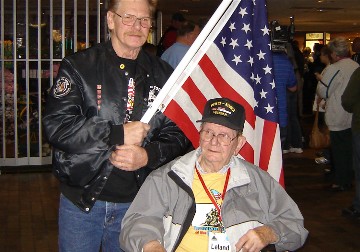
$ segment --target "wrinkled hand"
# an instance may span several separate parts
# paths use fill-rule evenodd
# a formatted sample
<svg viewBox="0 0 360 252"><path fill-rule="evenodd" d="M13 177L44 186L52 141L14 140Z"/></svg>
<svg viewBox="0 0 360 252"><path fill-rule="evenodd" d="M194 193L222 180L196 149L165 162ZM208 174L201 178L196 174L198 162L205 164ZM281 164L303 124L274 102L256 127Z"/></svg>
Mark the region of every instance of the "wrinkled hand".
<svg viewBox="0 0 360 252"><path fill-rule="evenodd" d="M239 239L235 246L236 247L236 251L249 252L258 252L269 244L271 243L275 243L278 239L273 229L265 225L250 230Z"/></svg>
<svg viewBox="0 0 360 252"><path fill-rule="evenodd" d="M143 252L166 252L165 248L157 241L151 241L147 243L146 243L143 248Z"/></svg>
<svg viewBox="0 0 360 252"><path fill-rule="evenodd" d="M109 159L112 164L116 167L122 170L129 171L134 171L146 165L148 161L148 158L147 153L144 148L140 147L136 145L122 145L120 146L116 146L116 148L111 154Z"/></svg>
<svg viewBox="0 0 360 252"><path fill-rule="evenodd" d="M133 122L129 122L123 125L124 133L124 144L127 145L136 145L141 146L142 143L147 134L150 129L150 125L143 123L139 121L135 121Z"/></svg>

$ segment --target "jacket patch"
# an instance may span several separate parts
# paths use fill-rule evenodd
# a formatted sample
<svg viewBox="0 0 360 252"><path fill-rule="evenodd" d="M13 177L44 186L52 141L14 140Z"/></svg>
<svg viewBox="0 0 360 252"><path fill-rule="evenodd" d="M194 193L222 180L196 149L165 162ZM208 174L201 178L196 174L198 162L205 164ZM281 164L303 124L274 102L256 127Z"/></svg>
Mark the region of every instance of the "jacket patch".
<svg viewBox="0 0 360 252"><path fill-rule="evenodd" d="M66 96L71 90L71 84L69 80L65 77L61 77L61 78L57 80L53 93L55 98L60 98Z"/></svg>
<svg viewBox="0 0 360 252"><path fill-rule="evenodd" d="M156 86L150 86L150 89L148 99L148 107L150 107L159 93L161 89L160 87Z"/></svg>

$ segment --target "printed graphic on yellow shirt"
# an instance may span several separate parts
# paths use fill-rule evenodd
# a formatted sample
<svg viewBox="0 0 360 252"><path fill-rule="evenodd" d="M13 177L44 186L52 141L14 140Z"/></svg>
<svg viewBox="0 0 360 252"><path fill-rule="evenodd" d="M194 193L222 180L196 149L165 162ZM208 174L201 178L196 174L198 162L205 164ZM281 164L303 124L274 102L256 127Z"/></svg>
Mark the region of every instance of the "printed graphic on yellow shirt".
<svg viewBox="0 0 360 252"><path fill-rule="evenodd" d="M226 231L222 228L222 224L219 218L218 212L214 205L205 191L196 174L195 175L193 185L193 189L196 205L196 212L192 222L191 226L185 235L176 252L181 252L204 251L208 251L209 247L209 233L220 233ZM212 174L204 174L203 178L212 196L221 210L222 203L222 193L224 186L226 175L222 174L214 173Z"/></svg>

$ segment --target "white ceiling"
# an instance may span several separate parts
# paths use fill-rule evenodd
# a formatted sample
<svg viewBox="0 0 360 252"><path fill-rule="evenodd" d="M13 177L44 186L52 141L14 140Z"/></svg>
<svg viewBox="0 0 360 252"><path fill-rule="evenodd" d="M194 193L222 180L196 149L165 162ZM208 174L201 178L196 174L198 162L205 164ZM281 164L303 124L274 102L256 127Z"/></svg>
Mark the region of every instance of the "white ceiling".
<svg viewBox="0 0 360 252"><path fill-rule="evenodd" d="M295 17L296 32L326 32L344 35L351 37L360 36L360 0L268 0L268 13L269 21L278 20L283 25L289 25L291 16ZM221 2L220 0L159 0L158 9L162 11L167 19L176 11L183 11L186 16L192 19L211 16Z"/></svg>

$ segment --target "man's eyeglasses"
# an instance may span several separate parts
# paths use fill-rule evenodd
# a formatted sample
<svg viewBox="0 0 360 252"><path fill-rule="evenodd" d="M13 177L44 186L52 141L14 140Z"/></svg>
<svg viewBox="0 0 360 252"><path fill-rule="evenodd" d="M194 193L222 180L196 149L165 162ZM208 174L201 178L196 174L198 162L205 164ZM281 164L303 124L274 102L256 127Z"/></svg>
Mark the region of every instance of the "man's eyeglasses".
<svg viewBox="0 0 360 252"><path fill-rule="evenodd" d="M233 138L224 133L220 133L216 135L213 131L209 130L201 130L200 133L200 137L202 141L208 142L212 140L215 136L217 139L217 140L221 145L226 146L230 145L230 143L238 136L236 136Z"/></svg>
<svg viewBox="0 0 360 252"><path fill-rule="evenodd" d="M151 28L152 26L152 18L150 17L144 17L138 18L137 16L129 14L125 14L121 15L115 12L112 12L121 18L123 24L129 26L133 26L138 19L140 21L140 25L144 28Z"/></svg>

